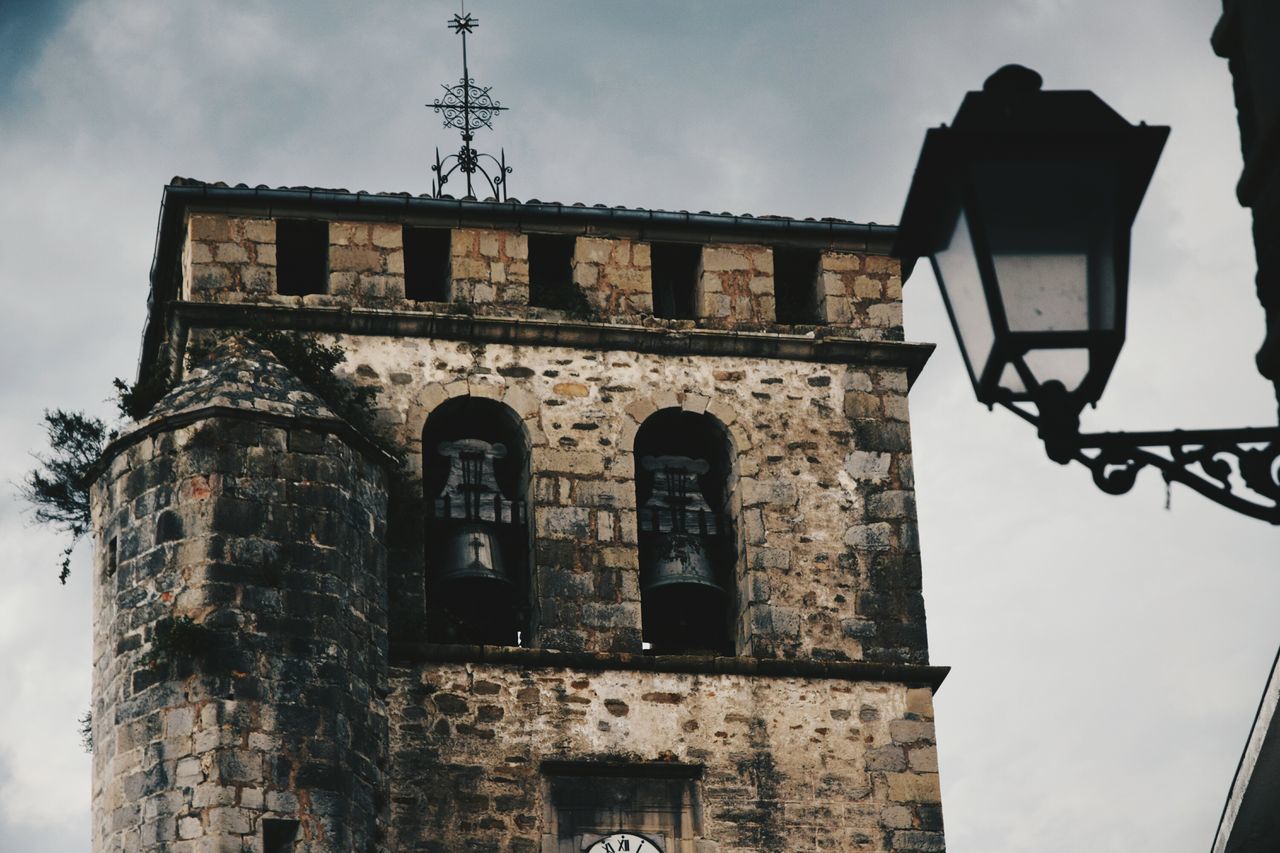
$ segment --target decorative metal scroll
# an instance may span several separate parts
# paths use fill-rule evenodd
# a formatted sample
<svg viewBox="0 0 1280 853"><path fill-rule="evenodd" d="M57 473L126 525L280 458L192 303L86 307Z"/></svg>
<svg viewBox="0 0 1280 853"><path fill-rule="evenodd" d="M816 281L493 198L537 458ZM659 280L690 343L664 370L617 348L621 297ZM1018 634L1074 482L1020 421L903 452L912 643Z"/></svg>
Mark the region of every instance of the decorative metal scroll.
<svg viewBox="0 0 1280 853"><path fill-rule="evenodd" d="M1079 434L1076 410L1063 410L1051 396L1038 400L1040 412L1036 415L1009 401L999 401L1002 406L1038 428L1050 457L1064 464L1074 459L1089 468L1098 487L1109 494L1120 495L1131 490L1140 471L1148 466L1159 470L1167 483L1180 482L1227 509L1280 526L1280 427L1209 430Z"/></svg>
<svg viewBox="0 0 1280 853"><path fill-rule="evenodd" d="M456 85L442 85L445 94L428 106L443 116L443 127L460 130L463 144L458 152L441 159L438 146L432 171L436 174L431 191L435 197L440 197L451 176L460 172L466 180L466 197L475 198L474 179L477 174L484 178L494 199L506 200L506 177L513 170L505 164L505 152L502 148L498 157L477 151L472 145L475 132L483 128L493 129L492 123L499 113L509 109L492 97L491 88L477 85L469 73L467 53L467 35L473 33L479 22L467 12L454 14L448 26L462 37L463 74Z"/></svg>
<svg viewBox="0 0 1280 853"><path fill-rule="evenodd" d="M1160 470L1166 482L1179 482L1233 511L1275 524L1280 524L1280 429L1259 428L1212 431L1153 433L1117 433L1079 436L1077 459L1089 468L1098 487L1109 494L1123 494L1132 488L1140 471L1147 466Z"/></svg>

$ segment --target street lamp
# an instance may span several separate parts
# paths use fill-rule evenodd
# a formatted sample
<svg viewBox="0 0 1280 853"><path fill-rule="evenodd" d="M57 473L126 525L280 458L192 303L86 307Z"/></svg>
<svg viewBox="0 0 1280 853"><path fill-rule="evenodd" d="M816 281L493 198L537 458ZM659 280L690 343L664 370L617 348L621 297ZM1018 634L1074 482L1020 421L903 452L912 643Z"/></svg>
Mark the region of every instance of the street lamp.
<svg viewBox="0 0 1280 853"><path fill-rule="evenodd" d="M917 257L929 256L978 399L990 407L1001 404L1037 427L1049 457L1062 464L1075 460L1089 467L1099 488L1115 495L1130 490L1140 469L1150 465L1229 508L1280 525L1280 428L1081 435L1078 413L1099 399L1124 341L1131 226L1170 129L1130 124L1090 91L1042 91L1040 74L1013 64L993 73L980 92L968 92L951 126L929 129L903 213L897 252L908 276Z"/></svg>

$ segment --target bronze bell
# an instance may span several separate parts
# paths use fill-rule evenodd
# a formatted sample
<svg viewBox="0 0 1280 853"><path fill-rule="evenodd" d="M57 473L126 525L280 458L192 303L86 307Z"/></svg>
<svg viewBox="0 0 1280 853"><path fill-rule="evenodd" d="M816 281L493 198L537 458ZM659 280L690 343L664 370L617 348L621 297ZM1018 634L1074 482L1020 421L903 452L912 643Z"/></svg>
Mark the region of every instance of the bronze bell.
<svg viewBox="0 0 1280 853"><path fill-rule="evenodd" d="M448 531L447 538L443 544L439 580L443 582L453 582L465 580L488 580L510 583L503 564L500 546L494 534L493 525L480 523L460 524Z"/></svg>
<svg viewBox="0 0 1280 853"><path fill-rule="evenodd" d="M698 482L698 476L709 470L707 461L680 456L642 457L641 466L653 476L653 486L650 496L638 514L641 537L641 587L644 592L675 586L697 587L723 593L723 587L718 583L710 545L721 532L718 517L706 501Z"/></svg>
<svg viewBox="0 0 1280 853"><path fill-rule="evenodd" d="M504 567L497 525L513 521L513 504L503 498L494 473L493 462L506 456L505 446L474 439L461 439L441 443L438 448L442 456L450 459L451 466L447 482L435 502L436 535L440 537L437 565L437 579L442 583L454 584L464 581L495 581L509 586L511 582Z"/></svg>
<svg viewBox="0 0 1280 853"><path fill-rule="evenodd" d="M715 579L714 567L702 538L693 536L655 534L641 567L641 585L645 592L672 585L697 585L722 589Z"/></svg>

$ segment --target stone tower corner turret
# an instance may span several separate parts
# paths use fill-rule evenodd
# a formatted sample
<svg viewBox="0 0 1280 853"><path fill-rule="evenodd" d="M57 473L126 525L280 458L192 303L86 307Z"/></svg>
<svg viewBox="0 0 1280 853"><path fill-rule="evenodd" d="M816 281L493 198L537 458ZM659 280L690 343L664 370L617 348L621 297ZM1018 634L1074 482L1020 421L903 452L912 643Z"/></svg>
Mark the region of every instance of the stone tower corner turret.
<svg viewBox="0 0 1280 853"><path fill-rule="evenodd" d="M386 805L386 457L309 391L268 352L239 336L226 340L142 421L109 445L91 495L100 565L95 566L93 709L94 731L93 850L170 850L174 841L204 841L208 849L375 850Z"/></svg>

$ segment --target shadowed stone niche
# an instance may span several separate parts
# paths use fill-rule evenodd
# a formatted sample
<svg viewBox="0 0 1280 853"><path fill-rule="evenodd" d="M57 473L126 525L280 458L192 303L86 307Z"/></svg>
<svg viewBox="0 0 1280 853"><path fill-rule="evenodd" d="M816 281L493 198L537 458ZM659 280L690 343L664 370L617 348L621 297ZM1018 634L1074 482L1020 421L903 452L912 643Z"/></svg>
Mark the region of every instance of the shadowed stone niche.
<svg viewBox="0 0 1280 853"><path fill-rule="evenodd" d="M543 850L558 853L581 853L606 836L621 831L643 838L647 843L642 850L632 850L627 853L694 853L706 848L695 846L702 830L701 802L699 789L702 767L695 765L658 763L625 765L566 762L547 762L542 766L545 793L547 833L544 837Z"/></svg>
<svg viewBox="0 0 1280 853"><path fill-rule="evenodd" d="M734 654L732 616L734 609L736 547L732 481L734 457L726 429L711 415L670 408L651 415L636 435L638 529L644 641L654 654Z"/></svg>
<svg viewBox="0 0 1280 853"><path fill-rule="evenodd" d="M427 497L427 594L429 635L436 641L517 646L529 639L529 533L528 522L529 456L527 439L519 417L508 406L490 399L469 396L450 399L432 413L424 429L424 493Z"/></svg>

